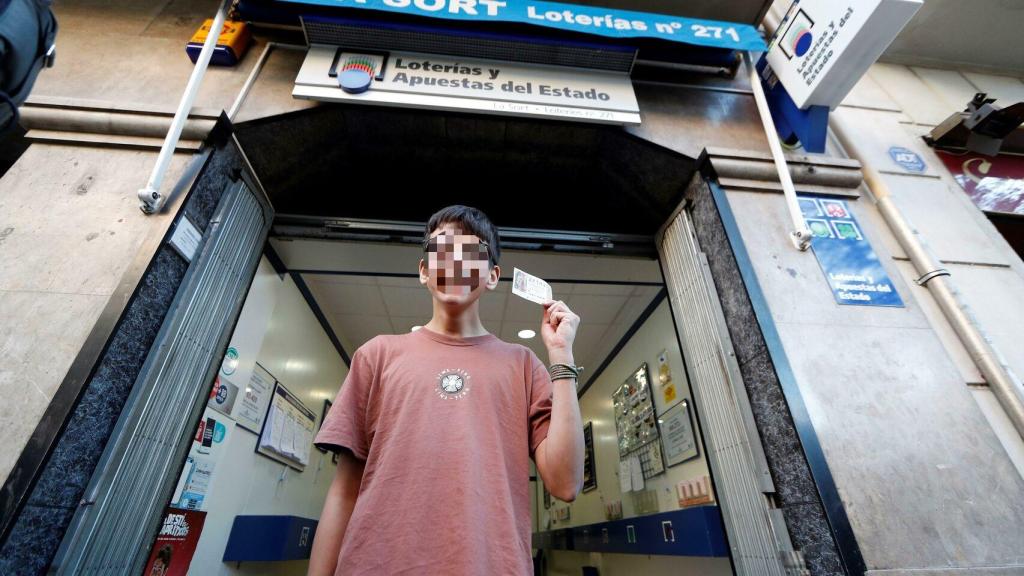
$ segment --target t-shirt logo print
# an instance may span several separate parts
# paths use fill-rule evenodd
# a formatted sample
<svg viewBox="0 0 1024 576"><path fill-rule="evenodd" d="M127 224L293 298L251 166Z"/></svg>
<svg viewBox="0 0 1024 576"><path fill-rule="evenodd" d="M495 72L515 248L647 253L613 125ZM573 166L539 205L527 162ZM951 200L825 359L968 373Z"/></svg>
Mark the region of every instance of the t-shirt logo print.
<svg viewBox="0 0 1024 576"><path fill-rule="evenodd" d="M442 399L460 399L464 397L469 389L469 374L465 370L459 369L444 369L438 375L437 392Z"/></svg>

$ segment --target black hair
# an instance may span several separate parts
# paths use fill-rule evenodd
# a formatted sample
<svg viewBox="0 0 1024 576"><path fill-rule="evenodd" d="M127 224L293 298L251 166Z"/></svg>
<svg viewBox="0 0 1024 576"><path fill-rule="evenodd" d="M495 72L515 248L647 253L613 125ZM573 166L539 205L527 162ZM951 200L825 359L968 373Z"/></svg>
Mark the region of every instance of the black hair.
<svg viewBox="0 0 1024 576"><path fill-rule="evenodd" d="M497 266L500 256L499 236L497 230L486 214L477 208L461 205L451 205L439 210L432 215L426 224L423 241L425 246L433 232L446 223L457 224L466 233L474 234L486 243L490 267Z"/></svg>

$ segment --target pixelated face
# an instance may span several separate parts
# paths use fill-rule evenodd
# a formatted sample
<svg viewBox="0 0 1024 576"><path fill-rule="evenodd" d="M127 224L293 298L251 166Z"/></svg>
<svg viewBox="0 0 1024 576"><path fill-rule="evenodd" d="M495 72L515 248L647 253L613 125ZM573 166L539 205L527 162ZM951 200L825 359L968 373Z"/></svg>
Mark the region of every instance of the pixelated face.
<svg viewBox="0 0 1024 576"><path fill-rule="evenodd" d="M447 294L465 295L475 290L486 281L489 270L489 260L487 244L474 235L464 233L460 230L448 228L440 231L429 239L426 246L428 274L435 280L439 291Z"/></svg>

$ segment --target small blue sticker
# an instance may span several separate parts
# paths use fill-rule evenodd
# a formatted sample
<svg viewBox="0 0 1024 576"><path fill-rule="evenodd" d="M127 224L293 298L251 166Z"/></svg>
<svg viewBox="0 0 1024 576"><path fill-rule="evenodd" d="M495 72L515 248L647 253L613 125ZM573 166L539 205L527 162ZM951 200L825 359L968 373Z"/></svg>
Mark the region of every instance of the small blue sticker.
<svg viewBox="0 0 1024 576"><path fill-rule="evenodd" d="M888 152L893 161L907 171L911 172L920 173L924 172L927 167L923 159L915 152L906 148L894 146L889 148Z"/></svg>

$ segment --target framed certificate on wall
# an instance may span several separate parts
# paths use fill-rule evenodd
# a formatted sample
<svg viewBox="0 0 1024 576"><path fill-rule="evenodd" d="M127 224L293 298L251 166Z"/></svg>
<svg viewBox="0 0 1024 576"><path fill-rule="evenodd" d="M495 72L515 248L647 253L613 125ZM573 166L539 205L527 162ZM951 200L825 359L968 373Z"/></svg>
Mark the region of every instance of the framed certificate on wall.
<svg viewBox="0 0 1024 576"><path fill-rule="evenodd" d="M668 467L687 461L698 456L698 446L695 436L688 400L684 399L660 416L661 428L661 435L664 446L664 460Z"/></svg>

